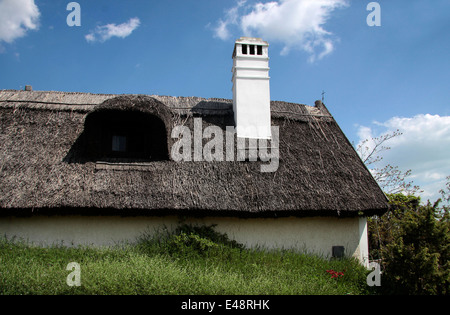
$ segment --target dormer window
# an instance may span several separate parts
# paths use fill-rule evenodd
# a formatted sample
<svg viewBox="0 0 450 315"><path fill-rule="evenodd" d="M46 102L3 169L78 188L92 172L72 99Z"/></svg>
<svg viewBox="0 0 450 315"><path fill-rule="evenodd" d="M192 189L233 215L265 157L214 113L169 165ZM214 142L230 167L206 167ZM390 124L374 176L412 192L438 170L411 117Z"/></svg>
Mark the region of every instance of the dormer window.
<svg viewBox="0 0 450 315"><path fill-rule="evenodd" d="M127 149L127 137L122 135L113 135L112 138L112 152L118 152L125 153Z"/></svg>
<svg viewBox="0 0 450 315"><path fill-rule="evenodd" d="M93 113L87 117L85 128L86 135L85 152L86 158L97 161L118 162L125 162L129 163L162 160L168 160L167 136L165 126L161 119L151 114L138 111L105 110Z"/></svg>

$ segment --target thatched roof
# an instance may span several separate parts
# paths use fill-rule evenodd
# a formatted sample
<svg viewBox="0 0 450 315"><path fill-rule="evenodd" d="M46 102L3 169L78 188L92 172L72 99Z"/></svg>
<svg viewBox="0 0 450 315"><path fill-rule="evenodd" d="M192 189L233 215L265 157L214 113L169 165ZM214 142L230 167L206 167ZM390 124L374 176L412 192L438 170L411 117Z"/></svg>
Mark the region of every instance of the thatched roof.
<svg viewBox="0 0 450 315"><path fill-rule="evenodd" d="M61 214L72 212L91 214L137 214L160 215L169 214L192 215L273 216L337 215L346 216L361 214L370 215L384 212L387 208L387 199L325 106L320 102L312 106L275 101L271 102L272 124L279 127L280 143L280 161L276 172L262 173L260 167L263 161L251 162L227 161L221 162L177 162L170 159L166 160L124 162L90 157L86 152L86 135L90 118L103 111L134 112L157 117L163 122L167 133L167 147L169 154L175 139L171 139L171 130L177 125L183 124L193 129L195 117L202 117L203 127L218 126L223 129L234 124L231 100L165 96L123 95L5 90L0 92L0 214L16 214L35 212Z"/></svg>

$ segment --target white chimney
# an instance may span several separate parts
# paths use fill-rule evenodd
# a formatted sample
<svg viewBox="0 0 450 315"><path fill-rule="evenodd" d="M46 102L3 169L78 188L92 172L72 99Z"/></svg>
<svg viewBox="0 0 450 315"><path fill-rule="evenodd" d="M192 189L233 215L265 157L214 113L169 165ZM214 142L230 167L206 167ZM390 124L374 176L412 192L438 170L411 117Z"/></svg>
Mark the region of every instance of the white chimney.
<svg viewBox="0 0 450 315"><path fill-rule="evenodd" d="M271 139L270 87L268 48L269 44L259 38L242 37L236 41L233 56L232 80L233 84L233 107L237 136L241 138L260 139Z"/></svg>

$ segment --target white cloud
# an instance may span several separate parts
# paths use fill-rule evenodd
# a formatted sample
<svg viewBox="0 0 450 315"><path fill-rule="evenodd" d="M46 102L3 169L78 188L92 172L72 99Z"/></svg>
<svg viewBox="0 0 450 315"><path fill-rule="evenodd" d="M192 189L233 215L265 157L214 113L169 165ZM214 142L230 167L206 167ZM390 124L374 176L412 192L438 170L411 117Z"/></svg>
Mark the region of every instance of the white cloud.
<svg viewBox="0 0 450 315"><path fill-rule="evenodd" d="M101 26L97 26L95 30L86 35L85 38L88 42L93 42L98 41L103 42L113 37L117 37L122 38L128 37L133 31L139 27L140 23L139 18L132 18L127 22L119 25L113 24L109 24Z"/></svg>
<svg viewBox="0 0 450 315"><path fill-rule="evenodd" d="M39 27L39 21L40 13L38 8L33 0L0 0L0 43L3 41L7 43L11 43L18 38L25 36L25 35L28 30L37 30Z"/></svg>
<svg viewBox="0 0 450 315"><path fill-rule="evenodd" d="M217 37L223 40L225 40L229 39L231 35L227 27L227 22L225 21L220 20L218 24L219 24L215 29L215 37Z"/></svg>
<svg viewBox="0 0 450 315"><path fill-rule="evenodd" d="M398 117L394 117L383 123L375 122L376 129L384 129L375 133L374 128L365 126L361 126L358 131L358 135L361 141L387 133L391 133L398 129L402 134L391 139L384 144L391 148L385 151L381 154L384 159L375 167L381 167L387 164L398 167L404 171L411 169L412 173L410 179L424 191L422 195L423 199L434 201L439 198L439 189L444 188L446 181L446 176L450 176L450 116L443 116L426 114L422 114L410 118Z"/></svg>
<svg viewBox="0 0 450 315"><path fill-rule="evenodd" d="M229 30L229 25L236 25L238 24L239 14L239 10L246 4L247 0L240 0L236 2L236 6L230 9L226 10L225 14L225 18L218 21L218 25L215 29L214 27L215 36L223 40L228 40L231 36L231 34Z"/></svg>
<svg viewBox="0 0 450 315"><path fill-rule="evenodd" d="M237 2L236 6L226 11L224 19L218 20L218 25L215 29L215 36L225 40L231 37L230 27L236 27L246 36L257 36L271 42L278 42L284 45L281 54L287 54L293 49L300 49L310 54L309 61L313 62L321 59L333 51L335 42L332 38L332 33L323 28L329 18L334 10L348 5L347 0L281 0L268 2L264 3L260 2L249 4L247 0L242 0Z"/></svg>

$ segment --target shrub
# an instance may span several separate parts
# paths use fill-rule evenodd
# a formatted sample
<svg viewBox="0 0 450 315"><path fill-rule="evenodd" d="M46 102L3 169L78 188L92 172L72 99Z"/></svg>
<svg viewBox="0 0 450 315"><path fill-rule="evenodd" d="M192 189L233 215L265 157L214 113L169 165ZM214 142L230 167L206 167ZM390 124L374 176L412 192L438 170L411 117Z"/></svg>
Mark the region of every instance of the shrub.
<svg viewBox="0 0 450 315"><path fill-rule="evenodd" d="M450 239L449 228L449 215L446 207L439 208L439 201L433 204L429 202L425 205L420 205L420 197L398 195L389 195L392 209L385 217L376 221L376 225L372 221L371 246L377 247L378 253L382 259L384 272L383 271L382 289L383 293L398 294L449 294L450 272L449 264L450 252L449 243ZM378 239L378 245L373 241Z"/></svg>
<svg viewBox="0 0 450 315"><path fill-rule="evenodd" d="M184 258L197 256L201 257L208 256L212 256L220 258L229 254L230 250L236 249L240 250L245 247L233 240L230 240L227 235L218 232L214 230L214 225L208 226L197 226L185 224L181 224L172 232L166 232L165 235L158 238L144 239L141 243L157 241L170 255ZM150 246L150 248L154 248L154 246Z"/></svg>
<svg viewBox="0 0 450 315"><path fill-rule="evenodd" d="M390 207L390 210L382 216L375 216L368 219L368 236L371 259L377 260L382 258L382 249L386 247L387 244L394 242L394 231L399 229L402 223L402 219L406 212L413 211L420 205L420 197L412 195L394 194L388 195Z"/></svg>
<svg viewBox="0 0 450 315"><path fill-rule="evenodd" d="M214 229L215 225L208 225L210 226L202 225L199 226L195 225L183 224L175 228L174 235L187 234L197 235L198 237L209 240L214 243L221 244L229 247L242 249L243 245L233 240L230 240L226 234L220 233Z"/></svg>
<svg viewBox="0 0 450 315"><path fill-rule="evenodd" d="M169 245L170 253L183 256L198 255L205 255L209 252L218 249L219 245L215 243L208 239L200 237L199 235L193 233L189 233L181 232L180 234L176 234L171 237L168 244Z"/></svg>

